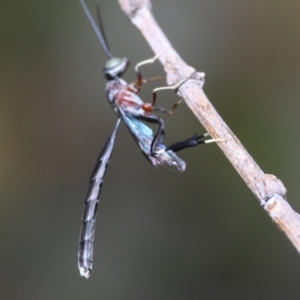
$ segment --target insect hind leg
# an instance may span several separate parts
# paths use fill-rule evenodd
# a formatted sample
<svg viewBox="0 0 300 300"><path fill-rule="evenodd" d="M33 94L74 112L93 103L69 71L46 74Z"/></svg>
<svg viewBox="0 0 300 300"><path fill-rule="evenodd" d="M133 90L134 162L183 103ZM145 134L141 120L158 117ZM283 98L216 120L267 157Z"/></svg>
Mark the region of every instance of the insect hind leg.
<svg viewBox="0 0 300 300"><path fill-rule="evenodd" d="M170 151L177 152L187 148L196 146L200 144L205 144L215 142L224 141L224 139L212 139L204 140L204 138L210 134L206 133L204 134L199 136L195 135L192 137L180 142L175 143L167 147L166 147L165 151L172 150Z"/></svg>
<svg viewBox="0 0 300 300"><path fill-rule="evenodd" d="M150 150L151 148L151 154L155 154L156 150L162 143L163 145L163 141L165 134L165 125L163 119L154 114L146 114L148 115L144 115L137 118L140 119L141 119L147 122L152 123L158 124L159 127L157 132L152 140Z"/></svg>

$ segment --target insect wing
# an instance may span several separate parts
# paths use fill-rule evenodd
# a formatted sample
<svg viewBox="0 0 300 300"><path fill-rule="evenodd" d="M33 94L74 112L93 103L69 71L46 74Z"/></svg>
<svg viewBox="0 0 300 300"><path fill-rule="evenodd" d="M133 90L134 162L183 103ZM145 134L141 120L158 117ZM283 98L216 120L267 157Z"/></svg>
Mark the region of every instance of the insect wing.
<svg viewBox="0 0 300 300"><path fill-rule="evenodd" d="M143 153L150 162L152 164L155 166L161 165L173 171L181 172L185 171L186 166L185 162L172 151L165 151L166 146L163 144L159 144L155 150L155 154L151 154L151 146L153 139L153 133L152 129L147 126L143 123L137 119L130 115L125 113L122 109L119 108L120 115L122 119L133 136L138 145Z"/></svg>

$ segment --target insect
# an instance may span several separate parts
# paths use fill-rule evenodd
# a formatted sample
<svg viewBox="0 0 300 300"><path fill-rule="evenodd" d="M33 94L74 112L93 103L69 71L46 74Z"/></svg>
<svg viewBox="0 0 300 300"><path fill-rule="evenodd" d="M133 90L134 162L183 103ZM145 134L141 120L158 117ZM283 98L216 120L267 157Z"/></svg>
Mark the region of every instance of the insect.
<svg viewBox="0 0 300 300"><path fill-rule="evenodd" d="M129 60L125 58L120 59L113 56L108 46L101 21L100 14L98 9L99 30L92 17L84 1L85 0L79 0L108 58L103 70L107 80L106 89L107 98L114 111L119 117L113 130L106 142L99 156L90 179L89 185L85 200L78 255L78 266L81 275L87 278L91 275L93 259L93 245L96 214L102 183L110 157L112 153L116 136L121 120L123 121L145 157L152 165L157 166L161 165L175 171L181 172L185 171L186 165L183 159L177 156L175 152L204 143L220 141L216 139L204 140L204 137L208 135L194 136L181 142L175 143L167 147L164 145L163 140L165 133L165 128L163 119L153 113L153 111L158 111L171 114L178 105L178 101L169 111L164 108L155 106L156 96L157 91L163 89L176 89L184 82L182 81L175 85L170 87L157 88L153 92L153 100L151 104L143 102L138 95L140 90L141 85L150 80L143 80L139 67L144 64L151 63L157 59L159 55L149 60L146 60L136 65L135 69L137 76L137 81L131 84L127 84L121 77L127 69L129 65ZM142 121L158 124L158 132L154 135L152 129L145 125Z"/></svg>

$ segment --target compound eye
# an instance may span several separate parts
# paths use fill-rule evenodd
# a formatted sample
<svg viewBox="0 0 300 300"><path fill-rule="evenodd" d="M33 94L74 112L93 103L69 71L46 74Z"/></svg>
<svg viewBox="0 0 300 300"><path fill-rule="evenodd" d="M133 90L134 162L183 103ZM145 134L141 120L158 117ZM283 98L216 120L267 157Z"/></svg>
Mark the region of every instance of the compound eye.
<svg viewBox="0 0 300 300"><path fill-rule="evenodd" d="M118 58L112 58L108 60L105 65L105 69L107 70L118 67L119 66L122 64L122 59Z"/></svg>
<svg viewBox="0 0 300 300"><path fill-rule="evenodd" d="M126 58L110 58L106 63L103 70L104 72L105 77L109 80L111 80L115 78L116 77L121 77L122 75L127 69L130 63L130 61Z"/></svg>

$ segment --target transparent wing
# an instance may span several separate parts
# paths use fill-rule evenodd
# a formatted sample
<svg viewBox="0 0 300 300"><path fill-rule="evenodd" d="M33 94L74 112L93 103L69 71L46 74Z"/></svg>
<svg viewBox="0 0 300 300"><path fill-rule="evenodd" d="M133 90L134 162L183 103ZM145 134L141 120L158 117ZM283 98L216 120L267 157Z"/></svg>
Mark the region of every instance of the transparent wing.
<svg viewBox="0 0 300 300"><path fill-rule="evenodd" d="M155 150L155 154L151 154L151 144L154 137L152 129L147 126L143 123L137 119L130 115L125 113L122 109L119 108L120 115L130 132L139 146L145 157L155 166L161 165L173 171L184 172L186 167L186 163L171 150L166 151L166 146L163 144L158 145Z"/></svg>

